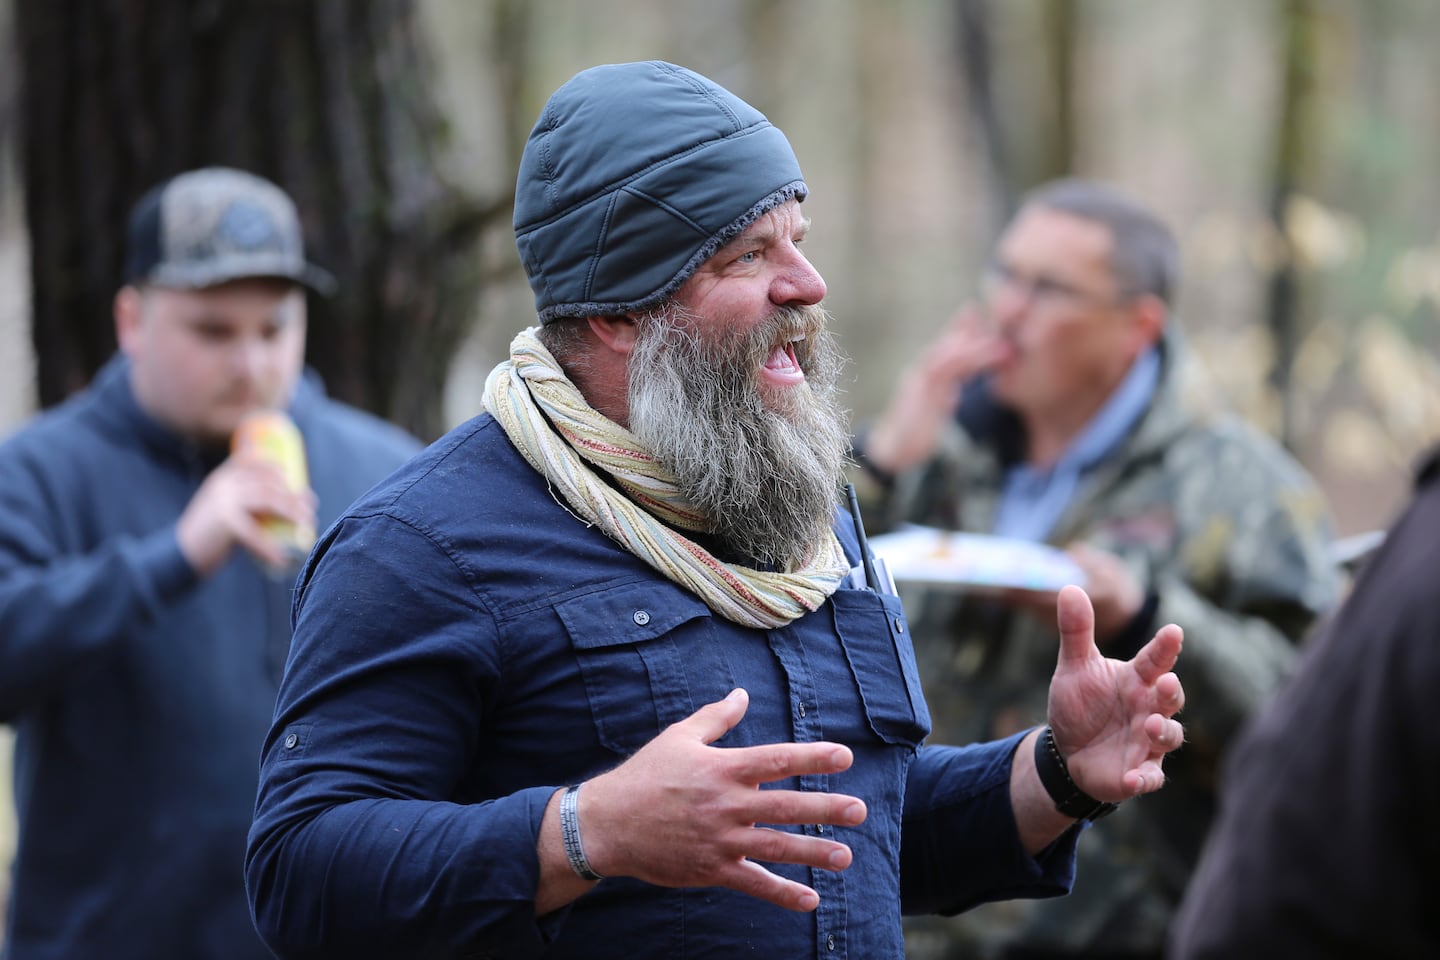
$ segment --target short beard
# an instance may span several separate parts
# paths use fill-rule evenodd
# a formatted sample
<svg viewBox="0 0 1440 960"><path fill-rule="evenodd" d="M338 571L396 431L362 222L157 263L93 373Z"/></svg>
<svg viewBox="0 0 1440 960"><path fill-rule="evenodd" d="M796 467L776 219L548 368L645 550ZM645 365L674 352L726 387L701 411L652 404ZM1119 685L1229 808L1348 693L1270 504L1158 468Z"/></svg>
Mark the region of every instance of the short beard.
<svg viewBox="0 0 1440 960"><path fill-rule="evenodd" d="M629 361L629 428L643 446L674 472L682 495L711 521L709 530L735 558L791 570L806 566L832 525L849 440L846 412L838 406L838 379L844 362L820 307L781 308L750 330L738 331L723 318L716 318L724 332L711 338L699 332L697 321L671 302L639 318L640 333ZM806 337L793 346L807 383L789 388L772 387L760 381L760 370L776 345L798 333Z"/></svg>

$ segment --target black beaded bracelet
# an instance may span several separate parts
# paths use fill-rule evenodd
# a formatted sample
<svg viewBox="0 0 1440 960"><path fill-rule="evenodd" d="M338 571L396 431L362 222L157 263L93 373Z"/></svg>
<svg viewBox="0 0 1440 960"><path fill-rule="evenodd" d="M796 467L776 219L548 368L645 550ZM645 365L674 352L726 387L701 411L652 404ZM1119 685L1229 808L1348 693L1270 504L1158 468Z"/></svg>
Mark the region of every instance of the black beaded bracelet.
<svg viewBox="0 0 1440 960"><path fill-rule="evenodd" d="M568 786L562 796L559 809L563 843L569 865L576 874L587 881L598 881L605 878L592 869L584 852L580 837L577 804L579 785Z"/></svg>
<svg viewBox="0 0 1440 960"><path fill-rule="evenodd" d="M1055 743L1052 729L1047 725L1035 742L1034 759L1037 773L1048 794L1054 802L1057 811L1073 819L1097 820L1113 812L1119 804L1100 801L1087 794L1076 785L1071 777L1065 760L1059 752Z"/></svg>

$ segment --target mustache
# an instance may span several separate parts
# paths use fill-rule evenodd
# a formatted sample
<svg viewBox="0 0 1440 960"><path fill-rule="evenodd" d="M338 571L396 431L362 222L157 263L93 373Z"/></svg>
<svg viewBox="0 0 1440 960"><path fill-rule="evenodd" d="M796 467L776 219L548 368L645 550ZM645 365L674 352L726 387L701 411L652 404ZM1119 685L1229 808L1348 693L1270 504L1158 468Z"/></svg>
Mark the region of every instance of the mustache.
<svg viewBox="0 0 1440 960"><path fill-rule="evenodd" d="M817 338L828 328L829 317L825 310L817 305L778 306L765 318L748 330L732 333L738 343L721 344L721 348L742 353L748 366L752 370L767 361L777 345L791 343L801 369L808 374L813 369Z"/></svg>
<svg viewBox="0 0 1440 960"><path fill-rule="evenodd" d="M829 327L830 314L818 305L776 306L764 317L750 326L723 321L706 330L698 316L672 301L638 318L641 336L646 342L638 356L655 363L661 356L674 357L669 366L681 362L678 357L686 357L687 371L684 393L695 399L716 385L727 385L732 392L744 392L778 346L789 345L808 381L814 376L824 381L832 379L836 353ZM638 375L638 368L631 368L632 379ZM750 398L758 403L759 395Z"/></svg>

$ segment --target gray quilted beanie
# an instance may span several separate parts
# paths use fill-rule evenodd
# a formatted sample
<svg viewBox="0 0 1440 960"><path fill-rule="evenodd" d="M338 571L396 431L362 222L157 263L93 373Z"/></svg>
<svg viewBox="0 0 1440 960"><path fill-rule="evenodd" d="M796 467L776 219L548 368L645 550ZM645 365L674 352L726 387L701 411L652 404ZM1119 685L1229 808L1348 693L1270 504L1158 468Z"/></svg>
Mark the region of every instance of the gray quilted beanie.
<svg viewBox="0 0 1440 960"><path fill-rule="evenodd" d="M757 110L708 79L671 63L651 61L593 67L578 74L552 94L530 135L520 163L514 214L517 247L534 294L539 319L620 314L650 308L675 292L709 256L768 211L793 198L804 199L808 191L788 139Z"/></svg>

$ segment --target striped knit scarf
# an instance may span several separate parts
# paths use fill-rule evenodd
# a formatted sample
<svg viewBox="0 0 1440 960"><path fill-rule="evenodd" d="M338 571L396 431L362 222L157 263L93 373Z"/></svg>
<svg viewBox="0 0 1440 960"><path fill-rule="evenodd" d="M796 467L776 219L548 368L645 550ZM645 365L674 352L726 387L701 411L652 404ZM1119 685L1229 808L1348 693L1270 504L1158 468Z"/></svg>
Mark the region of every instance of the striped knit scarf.
<svg viewBox="0 0 1440 960"><path fill-rule="evenodd" d="M810 551L810 559L795 572L766 572L722 561L676 530L706 531L707 519L684 500L670 471L640 447L632 433L592 409L536 336L536 327L517 334L511 346L511 359L498 365L487 378L484 403L528 462L557 489L571 509L669 579L700 597L715 613L743 626L765 629L779 627L817 608L834 592L849 569L841 547L832 530ZM624 493L605 481L600 472L612 477Z"/></svg>

